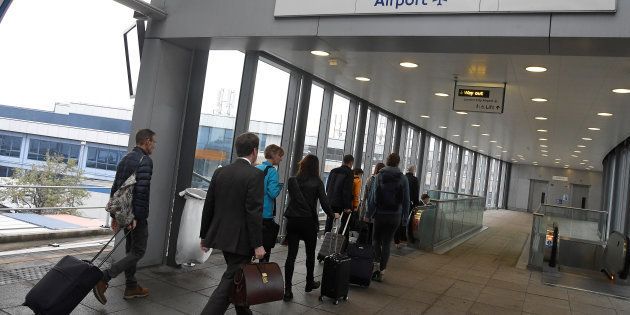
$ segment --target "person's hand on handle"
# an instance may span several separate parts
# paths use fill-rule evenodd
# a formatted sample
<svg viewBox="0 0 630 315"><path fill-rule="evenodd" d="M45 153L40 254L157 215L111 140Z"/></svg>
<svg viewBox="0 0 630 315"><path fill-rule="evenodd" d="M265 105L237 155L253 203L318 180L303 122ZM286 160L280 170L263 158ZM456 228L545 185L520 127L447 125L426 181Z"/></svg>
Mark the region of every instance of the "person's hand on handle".
<svg viewBox="0 0 630 315"><path fill-rule="evenodd" d="M127 227L127 229L132 230L134 230L136 228L137 224L137 220L135 218Z"/></svg>
<svg viewBox="0 0 630 315"><path fill-rule="evenodd" d="M264 258L264 257L266 253L264 247L261 246L255 249L255 257L256 259L260 259Z"/></svg>
<svg viewBox="0 0 630 315"><path fill-rule="evenodd" d="M117 220L114 218L113 217L111 224L111 228L114 233L118 233L119 229L119 226Z"/></svg>
<svg viewBox="0 0 630 315"><path fill-rule="evenodd" d="M353 209L344 209L344 213L350 213L352 210Z"/></svg>
<svg viewBox="0 0 630 315"><path fill-rule="evenodd" d="M338 219L342 216L338 213L335 213L334 216L335 219Z"/></svg>
<svg viewBox="0 0 630 315"><path fill-rule="evenodd" d="M208 249L210 248L206 247L204 240L202 240L204 239L200 240L200 247L203 252L206 253L210 250Z"/></svg>

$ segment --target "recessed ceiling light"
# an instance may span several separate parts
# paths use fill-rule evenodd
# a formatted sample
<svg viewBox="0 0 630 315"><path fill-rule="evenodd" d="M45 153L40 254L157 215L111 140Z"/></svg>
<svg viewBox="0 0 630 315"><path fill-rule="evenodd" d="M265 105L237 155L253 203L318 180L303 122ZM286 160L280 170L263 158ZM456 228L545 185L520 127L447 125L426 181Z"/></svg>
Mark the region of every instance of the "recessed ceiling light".
<svg viewBox="0 0 630 315"><path fill-rule="evenodd" d="M539 141L548 141L548 139L544 138L539 138Z"/></svg>
<svg viewBox="0 0 630 315"><path fill-rule="evenodd" d="M543 121L548 119L548 118L541 116L535 117L536 120L542 120Z"/></svg>
<svg viewBox="0 0 630 315"><path fill-rule="evenodd" d="M592 138L582 138L582 140L588 141L592 141Z"/></svg>
<svg viewBox="0 0 630 315"><path fill-rule="evenodd" d="M503 150L502 153L507 153L508 151L507 150Z"/></svg>
<svg viewBox="0 0 630 315"><path fill-rule="evenodd" d="M569 167L569 165L565 165L565 167Z"/></svg>
<svg viewBox="0 0 630 315"><path fill-rule="evenodd" d="M547 133L548 131L549 130L542 129L538 129L537 132L543 133Z"/></svg>
<svg viewBox="0 0 630 315"><path fill-rule="evenodd" d="M485 150L480 149L482 150L480 150L478 151L483 153L484 151Z"/></svg>
<svg viewBox="0 0 630 315"><path fill-rule="evenodd" d="M541 143L540 147L545 148L547 148L549 146L542 144Z"/></svg>
<svg viewBox="0 0 630 315"><path fill-rule="evenodd" d="M402 104L406 104L407 102L403 100L395 100L396 103Z"/></svg>
<svg viewBox="0 0 630 315"><path fill-rule="evenodd" d="M489 136L489 134L485 133L480 135L484 136Z"/></svg>
<svg viewBox="0 0 630 315"><path fill-rule="evenodd" d="M555 164L560 164L560 162L556 161Z"/></svg>
<svg viewBox="0 0 630 315"><path fill-rule="evenodd" d="M469 143L471 141L465 140L464 143Z"/></svg>
<svg viewBox="0 0 630 315"><path fill-rule="evenodd" d="M431 117L427 115L426 115L421 115L421 118L426 118L427 119Z"/></svg>
<svg viewBox="0 0 630 315"><path fill-rule="evenodd" d="M504 147L497 145L497 148L502 149Z"/></svg>
<svg viewBox="0 0 630 315"><path fill-rule="evenodd" d="M528 71L530 72L539 73L546 72L547 70L547 68L539 66L529 66L525 68L527 72Z"/></svg>
<svg viewBox="0 0 630 315"><path fill-rule="evenodd" d="M456 134L457 135L452 135L452 137L460 137L460 135Z"/></svg>
<svg viewBox="0 0 630 315"><path fill-rule="evenodd" d="M463 112L460 111L456 112L457 114L462 115L468 115L468 113L467 112Z"/></svg>
<svg viewBox="0 0 630 315"><path fill-rule="evenodd" d="M478 146L472 146L472 148L478 148Z"/></svg>
<svg viewBox="0 0 630 315"><path fill-rule="evenodd" d="M583 160L583 162L589 162L589 160Z"/></svg>
<svg viewBox="0 0 630 315"><path fill-rule="evenodd" d="M492 140L488 142L492 143L496 143L498 141L494 140Z"/></svg>
<svg viewBox="0 0 630 315"><path fill-rule="evenodd" d="M447 97L450 95L446 93L437 92L439 93L435 93L436 96L443 97Z"/></svg>
<svg viewBox="0 0 630 315"><path fill-rule="evenodd" d="M538 164L538 162L532 162L532 164Z"/></svg>
<svg viewBox="0 0 630 315"><path fill-rule="evenodd" d="M613 89L612 92L619 94L626 94L630 93L630 89L620 88L616 89Z"/></svg>
<svg viewBox="0 0 630 315"><path fill-rule="evenodd" d="M574 153L583 153L581 151L577 150L575 150Z"/></svg>
<svg viewBox="0 0 630 315"><path fill-rule="evenodd" d="M588 128L588 130L595 131L599 131L602 129L598 128L592 127L590 128Z"/></svg>
<svg viewBox="0 0 630 315"><path fill-rule="evenodd" d="M570 155L573 156L571 157L578 158L578 156L576 155Z"/></svg>
<svg viewBox="0 0 630 315"><path fill-rule="evenodd" d="M418 66L418 64L410 62L402 62L401 61L400 66L407 68L417 68Z"/></svg>
<svg viewBox="0 0 630 315"><path fill-rule="evenodd" d="M445 126L439 126L440 129L447 129L447 127Z"/></svg>
<svg viewBox="0 0 630 315"><path fill-rule="evenodd" d="M556 158L555 161L561 161L561 159L560 158Z"/></svg>
<svg viewBox="0 0 630 315"><path fill-rule="evenodd" d="M544 98L532 98L531 100L534 102L547 102L548 100Z"/></svg>
<svg viewBox="0 0 630 315"><path fill-rule="evenodd" d="M605 112L601 112L596 115L598 115L604 117L609 117L614 116L612 115L614 114Z"/></svg>
<svg viewBox="0 0 630 315"><path fill-rule="evenodd" d="M586 148L586 146L582 145L577 145L578 148Z"/></svg>
<svg viewBox="0 0 630 315"><path fill-rule="evenodd" d="M543 157L548 157L548 155L546 154L542 154Z"/></svg>
<svg viewBox="0 0 630 315"><path fill-rule="evenodd" d="M372 79L365 77L356 77L355 79L362 82L368 82Z"/></svg>
<svg viewBox="0 0 630 315"><path fill-rule="evenodd" d="M478 124L471 124L472 127L480 127L480 125Z"/></svg>
<svg viewBox="0 0 630 315"><path fill-rule="evenodd" d="M311 54L318 56L325 57L330 55L331 54L325 51L321 51L315 50L310 52L312 53Z"/></svg>
<svg viewBox="0 0 630 315"><path fill-rule="evenodd" d="M542 153L548 153L548 151L546 150L541 150Z"/></svg>
<svg viewBox="0 0 630 315"><path fill-rule="evenodd" d="M581 162L580 165L586 165L586 163L585 162Z"/></svg>
<svg viewBox="0 0 630 315"><path fill-rule="evenodd" d="M503 155L500 154L496 154L495 157L500 157Z"/></svg>

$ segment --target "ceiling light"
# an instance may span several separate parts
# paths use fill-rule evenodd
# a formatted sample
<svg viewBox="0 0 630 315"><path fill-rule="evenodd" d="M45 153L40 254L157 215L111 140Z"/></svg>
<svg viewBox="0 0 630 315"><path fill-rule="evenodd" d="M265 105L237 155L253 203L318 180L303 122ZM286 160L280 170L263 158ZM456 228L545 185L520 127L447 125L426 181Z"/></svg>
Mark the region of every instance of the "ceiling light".
<svg viewBox="0 0 630 315"><path fill-rule="evenodd" d="M406 104L407 102L403 100L395 100L396 103L402 104Z"/></svg>
<svg viewBox="0 0 630 315"><path fill-rule="evenodd" d="M547 154L543 154L540 156L547 157L549 156Z"/></svg>
<svg viewBox="0 0 630 315"><path fill-rule="evenodd" d="M439 92L434 94L437 96L442 97L447 97L450 95L448 94Z"/></svg>
<svg viewBox="0 0 630 315"><path fill-rule="evenodd" d="M459 135L455 134L457 135L452 135L452 137L460 137L460 135Z"/></svg>
<svg viewBox="0 0 630 315"><path fill-rule="evenodd" d="M325 57L330 55L331 54L325 51L321 51L315 50L310 52L312 53L311 54L318 56Z"/></svg>
<svg viewBox="0 0 630 315"><path fill-rule="evenodd" d="M421 115L421 118L426 118L427 119L431 117L427 115L426 115Z"/></svg>
<svg viewBox="0 0 630 315"><path fill-rule="evenodd" d="M539 141L548 141L548 139L544 138L539 138Z"/></svg>
<svg viewBox="0 0 630 315"><path fill-rule="evenodd" d="M372 79L365 77L356 77L355 79L362 82L368 82Z"/></svg>
<svg viewBox="0 0 630 315"><path fill-rule="evenodd" d="M604 117L610 117L614 115L611 113L602 112L597 114L597 115Z"/></svg>
<svg viewBox="0 0 630 315"><path fill-rule="evenodd" d="M465 140L464 143L469 143L469 141L467 140Z"/></svg>
<svg viewBox="0 0 630 315"><path fill-rule="evenodd" d="M555 164L560 164L560 162L556 161Z"/></svg>
<svg viewBox="0 0 630 315"><path fill-rule="evenodd" d="M542 120L543 121L548 119L548 118L541 116L535 117L536 120Z"/></svg>
<svg viewBox="0 0 630 315"><path fill-rule="evenodd" d="M440 129L447 129L447 127L445 126L439 126Z"/></svg>
<svg viewBox="0 0 630 315"><path fill-rule="evenodd" d="M488 142L492 143L496 143L498 141L494 140L492 140Z"/></svg>
<svg viewBox="0 0 630 315"><path fill-rule="evenodd" d="M569 165L565 165L565 167L569 167Z"/></svg>
<svg viewBox="0 0 630 315"><path fill-rule="evenodd" d="M480 150L478 151L483 153L484 151L485 150L480 149L482 150Z"/></svg>
<svg viewBox="0 0 630 315"><path fill-rule="evenodd" d="M582 145L577 145L578 148L586 148L586 146Z"/></svg>
<svg viewBox="0 0 630 315"><path fill-rule="evenodd" d="M540 147L545 148L547 148L549 146L542 144L541 143Z"/></svg>
<svg viewBox="0 0 630 315"><path fill-rule="evenodd" d="M472 148L478 148L478 146L472 146Z"/></svg>
<svg viewBox="0 0 630 315"><path fill-rule="evenodd" d="M489 136L489 134L485 133L480 135L484 136Z"/></svg>
<svg viewBox="0 0 630 315"><path fill-rule="evenodd" d="M588 141L592 141L592 138L582 138L582 140Z"/></svg>
<svg viewBox="0 0 630 315"><path fill-rule="evenodd" d="M556 158L555 161L561 161L561 159L560 158Z"/></svg>
<svg viewBox="0 0 630 315"><path fill-rule="evenodd" d="M543 129L538 129L537 132L545 133L549 132L547 130Z"/></svg>
<svg viewBox="0 0 630 315"><path fill-rule="evenodd" d="M532 98L531 100L534 102L547 102L548 100L544 98Z"/></svg>
<svg viewBox="0 0 630 315"><path fill-rule="evenodd" d="M480 127L480 125L478 124L471 124L472 127Z"/></svg>
<svg viewBox="0 0 630 315"><path fill-rule="evenodd" d="M504 147L497 145L497 148L502 149Z"/></svg>
<svg viewBox="0 0 630 315"><path fill-rule="evenodd" d="M575 150L574 153L583 153L581 151L577 150Z"/></svg>
<svg viewBox="0 0 630 315"><path fill-rule="evenodd" d="M548 151L546 150L541 150L542 153L548 153Z"/></svg>
<svg viewBox="0 0 630 315"><path fill-rule="evenodd" d="M620 88L616 89L613 89L612 92L619 94L626 94L630 93L630 89Z"/></svg>
<svg viewBox="0 0 630 315"><path fill-rule="evenodd" d="M578 158L578 156L576 155L571 155L571 157Z"/></svg>
<svg viewBox="0 0 630 315"><path fill-rule="evenodd" d="M589 162L589 160L583 160L583 162Z"/></svg>
<svg viewBox="0 0 630 315"><path fill-rule="evenodd" d="M599 131L602 129L598 128L590 127L592 128L588 128L588 130L595 131Z"/></svg>
<svg viewBox="0 0 630 315"><path fill-rule="evenodd" d="M460 111L456 112L457 114L462 115L468 115L468 113L467 112L463 112Z"/></svg>
<svg viewBox="0 0 630 315"><path fill-rule="evenodd" d="M539 66L529 66L525 68L527 72L528 71L530 72L539 73L546 72L547 70L547 68Z"/></svg>
<svg viewBox="0 0 630 315"><path fill-rule="evenodd" d="M400 65L401 66L405 68L417 68L418 66L418 64L410 62L401 62Z"/></svg>
<svg viewBox="0 0 630 315"><path fill-rule="evenodd" d="M532 164L538 164L538 162L532 162Z"/></svg>
<svg viewBox="0 0 630 315"><path fill-rule="evenodd" d="M507 153L508 151L507 150L503 150L502 153Z"/></svg>
<svg viewBox="0 0 630 315"><path fill-rule="evenodd" d="M581 162L580 165L586 165L586 163L585 162Z"/></svg>

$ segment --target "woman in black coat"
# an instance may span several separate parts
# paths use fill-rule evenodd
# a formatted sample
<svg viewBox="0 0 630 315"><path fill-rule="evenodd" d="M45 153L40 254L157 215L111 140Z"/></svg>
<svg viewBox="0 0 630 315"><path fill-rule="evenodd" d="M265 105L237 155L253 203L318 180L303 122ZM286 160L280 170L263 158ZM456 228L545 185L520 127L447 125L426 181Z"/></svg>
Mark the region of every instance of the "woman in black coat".
<svg viewBox="0 0 630 315"><path fill-rule="evenodd" d="M320 282L314 281L315 252L317 241L317 235L319 231L319 221L317 205L317 200L328 217L338 218L340 214L334 214L328 203L323 183L319 175L319 161L316 155L308 155L299 162L299 169L296 176L288 180L289 203L284 215L287 219L286 237L288 246L288 253L285 265L285 291L284 300L289 301L293 299L292 288L292 280L296 256L299 248L299 241L304 240L306 253L307 281L304 291L309 292L320 287Z"/></svg>

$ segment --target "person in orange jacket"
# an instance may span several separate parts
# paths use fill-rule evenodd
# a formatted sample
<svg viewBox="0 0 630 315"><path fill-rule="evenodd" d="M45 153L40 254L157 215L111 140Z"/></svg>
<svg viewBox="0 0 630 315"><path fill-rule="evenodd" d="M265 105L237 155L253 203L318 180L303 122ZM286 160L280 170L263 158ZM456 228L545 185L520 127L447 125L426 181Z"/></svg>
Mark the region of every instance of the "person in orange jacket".
<svg viewBox="0 0 630 315"><path fill-rule="evenodd" d="M363 174L364 174L363 170L359 168L355 168L353 171L354 178L353 181L353 202L352 204L353 208L353 212L358 212L361 198L362 178Z"/></svg>

